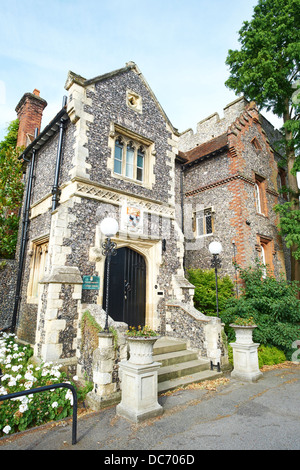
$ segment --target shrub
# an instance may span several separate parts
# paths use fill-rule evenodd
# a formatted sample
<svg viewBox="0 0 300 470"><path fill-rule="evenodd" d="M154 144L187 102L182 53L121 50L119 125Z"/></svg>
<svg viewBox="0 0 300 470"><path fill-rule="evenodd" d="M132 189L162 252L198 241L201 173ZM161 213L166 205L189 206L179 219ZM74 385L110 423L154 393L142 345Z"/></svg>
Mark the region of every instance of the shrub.
<svg viewBox="0 0 300 470"><path fill-rule="evenodd" d="M195 307L205 315L216 316L216 291L215 274L214 270L190 269L192 270L188 270L188 280L195 286L194 303ZM232 297L234 286L228 275L222 278L218 278L218 291L219 311L222 311L228 298Z"/></svg>
<svg viewBox="0 0 300 470"><path fill-rule="evenodd" d="M269 274L263 279L264 267L258 262L255 267L240 269L240 276L244 282L244 286L243 293L239 299L232 298L227 301L224 309L220 315L225 324L225 330L228 336L228 341L234 341L234 332L228 325L234 322L235 317L247 318L252 315L257 327L254 331L253 336L254 341L264 345L273 346L283 351L287 359L290 359L293 352L292 343L300 337L300 302L297 298L298 287L296 282L289 282L282 278L277 280Z"/></svg>
<svg viewBox="0 0 300 470"><path fill-rule="evenodd" d="M258 353L259 367L261 367L264 365L272 365L281 363L285 361L286 359L285 355L282 351L277 348L273 346L268 346L260 345L258 349Z"/></svg>
<svg viewBox="0 0 300 470"><path fill-rule="evenodd" d="M285 355L282 351L277 348L273 346L268 346L260 345L258 349L258 356L259 368L261 368L265 365L273 365L281 363L285 361L286 359ZM228 347L228 357L229 363L233 365L233 352L232 348L229 344Z"/></svg>

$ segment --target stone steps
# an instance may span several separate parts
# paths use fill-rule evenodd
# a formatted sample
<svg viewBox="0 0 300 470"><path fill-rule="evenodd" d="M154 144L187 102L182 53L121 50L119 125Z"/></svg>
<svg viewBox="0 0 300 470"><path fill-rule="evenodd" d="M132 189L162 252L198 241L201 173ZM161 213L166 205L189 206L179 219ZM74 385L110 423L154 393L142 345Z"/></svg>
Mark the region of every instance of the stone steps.
<svg viewBox="0 0 300 470"><path fill-rule="evenodd" d="M153 357L154 361L159 362L162 364L158 372L158 392L161 393L186 385L207 380L212 380L218 377L222 376L222 372L218 372L214 370L210 370L210 362L206 359L198 359L197 353L193 351L187 350L186 342L172 338L162 337L154 344Z"/></svg>

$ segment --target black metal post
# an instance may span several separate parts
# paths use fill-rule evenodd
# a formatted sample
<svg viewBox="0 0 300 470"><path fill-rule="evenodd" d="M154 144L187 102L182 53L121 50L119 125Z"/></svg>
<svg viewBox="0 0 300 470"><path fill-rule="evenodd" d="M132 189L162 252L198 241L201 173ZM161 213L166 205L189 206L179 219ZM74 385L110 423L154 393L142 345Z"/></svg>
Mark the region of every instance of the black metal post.
<svg viewBox="0 0 300 470"><path fill-rule="evenodd" d="M219 313L218 300L218 282L217 267L215 267L215 274L216 290L216 301L217 313L217 317L219 317Z"/></svg>
<svg viewBox="0 0 300 470"><path fill-rule="evenodd" d="M36 153L36 149L33 149L29 170L26 192L24 203L22 222L22 230L20 247L19 256L19 260L17 280L16 287L15 300L13 314L12 319L11 330L14 334L15 330L17 321L19 306L21 298L21 289L23 270L24 261L25 255L25 250L27 242L28 233L29 217L30 205L32 189L32 185L34 176L35 163ZM38 135L38 127L35 130L35 140Z"/></svg>
<svg viewBox="0 0 300 470"><path fill-rule="evenodd" d="M66 383L58 383L60 384L55 384L44 386L38 388L17 392L10 394L4 395L0 395L0 402L6 400L28 395L45 391L57 388L67 388L71 390L73 395L73 409L72 432L72 445L76 444L77 440L77 412L78 402L76 389L70 384Z"/></svg>
<svg viewBox="0 0 300 470"><path fill-rule="evenodd" d="M102 249L103 256L104 254L107 258L106 263L107 264L106 269L106 310L105 329L104 327L105 332L109 332L108 322L109 310L109 290L110 272L110 268L111 256L115 256L117 253L116 249L117 245L115 242L112 242L110 237L108 237L104 243L102 245L103 251Z"/></svg>
<svg viewBox="0 0 300 470"><path fill-rule="evenodd" d="M59 138L57 151L57 155L55 172L54 183L52 189L52 210L53 212L56 208L59 200L60 193L59 188L59 177L62 155L63 136L64 132L65 122L63 118L61 118L60 123L59 134ZM65 107L67 103L67 98L68 97L64 96L62 105Z"/></svg>
<svg viewBox="0 0 300 470"><path fill-rule="evenodd" d="M237 270L236 257L236 248L235 241L232 241L234 254L234 261L235 275L236 291L236 295L237 299L239 297L238 282Z"/></svg>
<svg viewBox="0 0 300 470"><path fill-rule="evenodd" d="M217 317L219 317L219 313L218 296L218 276L217 271L221 266L221 261L219 258L218 254L213 254L213 257L211 261L211 267L215 269L215 273L216 291L216 299L217 313Z"/></svg>

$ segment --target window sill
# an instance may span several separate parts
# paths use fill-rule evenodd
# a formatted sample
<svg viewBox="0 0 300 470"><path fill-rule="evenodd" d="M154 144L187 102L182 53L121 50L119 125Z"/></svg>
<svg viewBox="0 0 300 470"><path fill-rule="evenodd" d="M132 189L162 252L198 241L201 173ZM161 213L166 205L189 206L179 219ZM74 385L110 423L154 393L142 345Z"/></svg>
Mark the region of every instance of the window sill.
<svg viewBox="0 0 300 470"><path fill-rule="evenodd" d="M213 236L214 233L209 233L211 234L197 235L194 237L197 239L208 237Z"/></svg>
<svg viewBox="0 0 300 470"><path fill-rule="evenodd" d="M256 215L269 219L267 218L270 218L266 215L262 213L258 212L256 212Z"/></svg>
<svg viewBox="0 0 300 470"><path fill-rule="evenodd" d="M142 182L138 180L121 175L117 173L113 173L113 177L117 179L118 179L131 183L138 184L136 185L147 187L147 185L144 180Z"/></svg>

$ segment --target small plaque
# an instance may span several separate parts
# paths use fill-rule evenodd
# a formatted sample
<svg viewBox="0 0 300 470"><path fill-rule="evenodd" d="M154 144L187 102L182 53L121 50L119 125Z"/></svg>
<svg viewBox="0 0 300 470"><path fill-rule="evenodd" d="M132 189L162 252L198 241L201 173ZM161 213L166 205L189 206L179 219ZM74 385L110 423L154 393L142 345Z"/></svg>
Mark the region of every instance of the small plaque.
<svg viewBox="0 0 300 470"><path fill-rule="evenodd" d="M83 276L83 282L82 289L89 290L99 290L100 286L100 277L98 276Z"/></svg>

